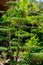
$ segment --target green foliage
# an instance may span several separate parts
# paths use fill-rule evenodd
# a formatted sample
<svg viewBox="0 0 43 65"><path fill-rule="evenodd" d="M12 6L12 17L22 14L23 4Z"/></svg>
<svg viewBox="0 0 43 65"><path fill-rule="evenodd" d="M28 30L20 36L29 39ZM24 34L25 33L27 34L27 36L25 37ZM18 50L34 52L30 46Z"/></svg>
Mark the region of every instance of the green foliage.
<svg viewBox="0 0 43 65"><path fill-rule="evenodd" d="M1 47L0 45L0 51L5 51L9 49L5 47Z"/></svg>
<svg viewBox="0 0 43 65"><path fill-rule="evenodd" d="M35 1L31 2L30 2L26 0L18 0L18 2L13 3L15 2L11 1L7 2L8 6L10 6L10 7L6 12L0 19L0 24L1 22L0 27L0 42L1 46L0 47L0 51L4 51L3 50L7 52L7 56L9 53L10 57L10 61L11 59L10 64L13 65L15 64L18 65L16 64L21 65L30 65L32 62L32 65L36 65L34 64L39 65L43 65L41 63L42 62L43 58L43 14L42 16L43 12L43 11L38 8L40 7L36 6L38 5L33 2ZM14 59L12 61L12 57L16 59ZM41 60L41 61L40 63L40 58Z"/></svg>
<svg viewBox="0 0 43 65"><path fill-rule="evenodd" d="M39 45L38 41L38 37L37 40L35 37L37 36L33 36L30 38L31 39L27 41L26 44L26 45L29 49L30 45L31 46L37 45L35 46ZM29 47L28 47L28 46L29 46Z"/></svg>

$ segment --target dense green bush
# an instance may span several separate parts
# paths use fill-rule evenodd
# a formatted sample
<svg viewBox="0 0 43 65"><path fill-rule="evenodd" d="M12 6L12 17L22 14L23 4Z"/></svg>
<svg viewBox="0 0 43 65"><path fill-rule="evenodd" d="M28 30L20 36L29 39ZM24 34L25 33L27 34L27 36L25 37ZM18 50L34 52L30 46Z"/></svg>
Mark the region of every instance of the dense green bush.
<svg viewBox="0 0 43 65"><path fill-rule="evenodd" d="M15 2L15 3L11 1L6 3L8 4L7 5L11 6L10 7L2 17L1 16L0 23L0 51L1 51L4 52L2 51L3 49L5 54L6 51L7 54L6 59L8 55L9 55L11 62L10 60L10 65L14 65L15 62L15 65L18 65L16 64L21 65L36 65L34 64L38 65L42 65L43 57L43 16L40 14L43 14L42 12L37 5L37 3L36 5L33 1L32 3L25 0L24 1L22 0L18 0L18 3ZM14 58L16 59L11 59ZM38 11L38 15L37 13Z"/></svg>

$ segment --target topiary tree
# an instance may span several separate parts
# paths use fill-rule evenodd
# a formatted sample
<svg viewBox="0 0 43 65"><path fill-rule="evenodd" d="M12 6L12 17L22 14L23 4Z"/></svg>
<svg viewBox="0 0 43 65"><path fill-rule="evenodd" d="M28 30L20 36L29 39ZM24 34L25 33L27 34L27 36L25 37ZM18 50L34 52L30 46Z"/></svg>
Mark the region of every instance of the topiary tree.
<svg viewBox="0 0 43 65"><path fill-rule="evenodd" d="M5 4L9 6L10 6L10 7L2 17L1 20L2 21L0 25L1 25L0 28L1 26L0 31L1 29L0 37L1 35L0 39L1 39L0 43L3 39L4 41L4 43L2 43L2 47L3 45L8 48L7 55L8 56L7 59L9 56L10 60L10 64L12 65L16 64L15 65L19 64L17 65L24 65L22 64L26 65L30 65L32 63L32 59L33 59L31 56L32 53L34 56L34 52L35 54L39 53L40 54L39 52L43 52L42 44L43 42L43 21L42 23L43 19L43 16L41 15L40 15L39 11L40 13L40 11L38 7L37 8L36 3L34 7L33 5L35 4L33 2L31 7L30 4L31 6L31 3L25 0L20 1L22 0L18 0L18 2L9 1ZM37 14L37 16L35 12L33 15L33 11L31 16L31 11L29 10L33 9L31 10L36 12L38 9L39 12L38 11L39 14ZM4 45L5 42L6 45Z"/></svg>

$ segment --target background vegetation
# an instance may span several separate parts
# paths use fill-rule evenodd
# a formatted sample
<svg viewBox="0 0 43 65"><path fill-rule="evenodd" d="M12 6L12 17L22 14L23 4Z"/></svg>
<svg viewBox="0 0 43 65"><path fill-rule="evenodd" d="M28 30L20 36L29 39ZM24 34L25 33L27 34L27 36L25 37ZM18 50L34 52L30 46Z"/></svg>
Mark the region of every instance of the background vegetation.
<svg viewBox="0 0 43 65"><path fill-rule="evenodd" d="M5 12L4 13L0 19L0 59L4 59L5 60L9 59L11 60L7 63L10 65L43 65L43 8L40 7L43 5L38 5L36 1L32 0L33 1L23 0L18 0L18 2L10 1L6 2L6 4L4 5L9 6L9 9Z"/></svg>

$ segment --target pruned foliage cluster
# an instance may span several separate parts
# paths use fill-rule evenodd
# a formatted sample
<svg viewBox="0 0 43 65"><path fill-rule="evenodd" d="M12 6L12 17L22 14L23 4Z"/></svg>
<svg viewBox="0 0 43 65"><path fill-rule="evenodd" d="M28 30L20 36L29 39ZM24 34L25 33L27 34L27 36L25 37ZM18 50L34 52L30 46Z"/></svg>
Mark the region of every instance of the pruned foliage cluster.
<svg viewBox="0 0 43 65"><path fill-rule="evenodd" d="M4 13L6 14L2 14L4 15L0 18L0 49L1 53L0 53L3 58L5 59L9 59L10 57L10 63L9 61L10 65L43 65L43 11L39 8L38 4L33 1L34 2L30 2L26 0L22 1L24 0L18 0L18 2L14 2L10 1L9 3L9 1L5 4L10 6L9 9Z"/></svg>

